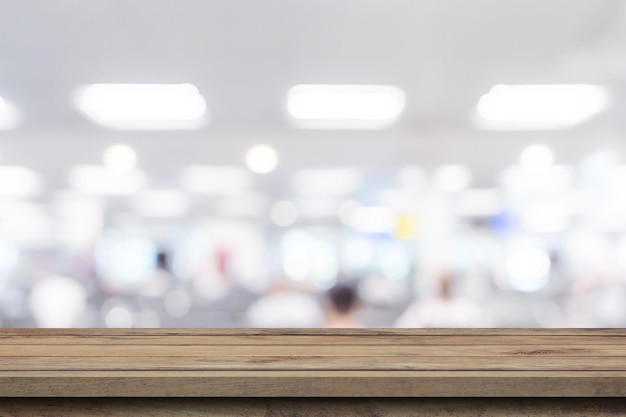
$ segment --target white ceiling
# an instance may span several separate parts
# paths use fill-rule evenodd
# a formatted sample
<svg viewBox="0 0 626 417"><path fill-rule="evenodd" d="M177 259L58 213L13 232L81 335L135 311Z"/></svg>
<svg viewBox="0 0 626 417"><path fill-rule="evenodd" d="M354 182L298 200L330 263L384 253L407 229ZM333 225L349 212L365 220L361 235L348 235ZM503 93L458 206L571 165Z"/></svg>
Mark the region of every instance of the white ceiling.
<svg viewBox="0 0 626 417"><path fill-rule="evenodd" d="M105 146L122 141L137 147L142 167L162 183L172 182L182 166L192 163L240 163L247 146L261 141L275 145L282 158L281 169L274 174L277 181L299 166L352 165L372 169L417 164L429 169L443 162L464 162L477 172L479 182L488 183L497 172L515 161L520 150L528 143L542 141L554 145L559 162L576 162L586 153L605 145L621 148L625 119L620 117L626 96L626 2L611 0L386 0L247 1L241 0L90 0L20 1L1 0L0 5L0 95L14 102L25 115L21 128L0 133L0 155L3 163L24 164L43 171L53 183L61 184L66 170L75 163L97 163ZM71 96L77 85L97 82L189 82L197 85L210 104L212 123L204 130L179 132L109 132L91 124L72 109ZM602 83L610 88L616 100L609 111L589 123L563 132L482 132L471 125L472 112L479 96L496 83ZM399 123L390 130L377 132L299 131L290 126L284 114L285 92L296 83L396 84L406 91L409 103Z"/></svg>

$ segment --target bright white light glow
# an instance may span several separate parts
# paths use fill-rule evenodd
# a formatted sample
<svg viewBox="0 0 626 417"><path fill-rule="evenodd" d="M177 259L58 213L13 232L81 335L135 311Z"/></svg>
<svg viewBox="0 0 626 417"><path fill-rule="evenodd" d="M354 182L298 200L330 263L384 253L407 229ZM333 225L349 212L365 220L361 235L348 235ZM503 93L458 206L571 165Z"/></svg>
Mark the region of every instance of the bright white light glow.
<svg viewBox="0 0 626 417"><path fill-rule="evenodd" d="M534 292L544 287L548 283L551 263L548 255L542 250L531 248L517 249L508 254L505 261L510 284L514 289L524 292Z"/></svg>
<svg viewBox="0 0 626 417"><path fill-rule="evenodd" d="M103 166L80 165L73 167L68 176L68 180L71 187L75 190L81 193L91 195L111 196L120 195L131 195L143 189L147 181L146 175L137 169L123 174L117 174L113 173Z"/></svg>
<svg viewBox="0 0 626 417"><path fill-rule="evenodd" d="M0 97L0 130L8 130L17 127L19 123L21 118L20 113L16 106L8 101Z"/></svg>
<svg viewBox="0 0 626 417"><path fill-rule="evenodd" d="M581 85L497 85L479 99L477 109L480 117L477 121L480 127L488 129L507 130L523 130L564 129L580 123L599 113L607 107L609 100L608 92L601 86L579 84Z"/></svg>
<svg viewBox="0 0 626 417"><path fill-rule="evenodd" d="M334 282L339 271L339 262L335 247L331 242L323 239L316 239L312 247L313 258L314 260L312 271L312 277L314 281L319 288L329 288Z"/></svg>
<svg viewBox="0 0 626 417"><path fill-rule="evenodd" d="M20 166L0 166L0 196L11 197L33 197L39 194L43 188L43 182L40 175L36 172L29 168Z"/></svg>
<svg viewBox="0 0 626 417"><path fill-rule="evenodd" d="M592 186L600 187L611 181L612 174L614 173L619 166L620 156L615 150L609 149L603 149L605 150L598 151L584 158L581 164L580 169L583 183Z"/></svg>
<svg viewBox="0 0 626 417"><path fill-rule="evenodd" d="M182 171L180 178L181 186L187 191L198 194L215 195L226 195L240 192L251 187L253 182L252 175L244 169L237 166L189 166Z"/></svg>
<svg viewBox="0 0 626 417"><path fill-rule="evenodd" d="M607 255L611 253L613 249L613 245L609 234L603 234L593 230L585 228L577 228L570 231L566 236L563 247L563 255L564 262L572 271L576 271L577 279L584 279L593 280L597 271L606 266L607 259Z"/></svg>
<svg viewBox="0 0 626 417"><path fill-rule="evenodd" d="M382 129L390 127L399 117L405 105L405 93L399 88L394 86L380 85L296 85L289 90L288 94L287 109L297 127L313 129Z"/></svg>
<svg viewBox="0 0 626 417"><path fill-rule="evenodd" d="M541 144L535 144L529 146L523 150L520 156L520 166L526 171L530 173L541 173L546 171L554 164L554 156L552 151L548 146Z"/></svg>
<svg viewBox="0 0 626 417"><path fill-rule="evenodd" d="M283 227L288 227L292 225L297 221L298 217L298 210L297 206L293 203L289 201L279 201L272 206L271 213L271 217L273 222L277 225Z"/></svg>
<svg viewBox="0 0 626 417"><path fill-rule="evenodd" d="M359 169L353 168L335 168L333 169L314 169L300 170L294 176L292 182L293 187L301 194L308 195L342 195L354 193L361 186L362 180L362 175Z"/></svg>
<svg viewBox="0 0 626 417"><path fill-rule="evenodd" d="M433 175L433 183L436 188L445 193L454 193L459 192L465 189L470 185L472 177L471 172L466 166L456 164L452 165L446 165L438 168Z"/></svg>
<svg viewBox="0 0 626 417"><path fill-rule="evenodd" d="M130 172L137 166L137 155L133 148L127 145L121 144L117 144L108 148L103 155L103 160L104 166L112 172L119 174Z"/></svg>
<svg viewBox="0 0 626 417"><path fill-rule="evenodd" d="M252 171L259 174L265 174L273 171L277 167L279 158L277 152L271 147L267 145L255 145L248 150L245 157L246 166Z"/></svg>
<svg viewBox="0 0 626 417"><path fill-rule="evenodd" d="M0 289L2 289L2 284L7 275L12 273L18 265L19 257L19 248L13 244L7 241L0 240Z"/></svg>
<svg viewBox="0 0 626 417"><path fill-rule="evenodd" d="M184 216L189 210L191 206L191 201L186 193L176 190L152 190L141 193L133 199L133 208L135 212L144 217L171 218L176 218Z"/></svg>
<svg viewBox="0 0 626 417"><path fill-rule="evenodd" d="M121 130L168 130L197 129L203 127L206 123L208 118L206 114L206 102L196 87L190 84L94 84L79 90L76 100L77 107L85 116L106 128Z"/></svg>
<svg viewBox="0 0 626 417"><path fill-rule="evenodd" d="M282 266L286 276L293 281L303 281L310 278L314 262L311 249L314 239L308 232L297 230L286 232L281 241L281 250L283 255Z"/></svg>
<svg viewBox="0 0 626 417"><path fill-rule="evenodd" d="M395 222L395 217L393 212L390 208L382 206L366 206L356 208L353 213L349 222L356 229L361 232L374 234L381 233L391 233L394 229Z"/></svg>
<svg viewBox="0 0 626 417"><path fill-rule="evenodd" d="M156 268L156 247L150 240L140 237L131 237L112 232L105 232L98 242L95 253L96 269L106 284L114 290L125 290L138 288L148 280Z"/></svg>
<svg viewBox="0 0 626 417"><path fill-rule="evenodd" d="M23 247L42 247L48 245L54 244L55 238L54 231L55 221L52 217L46 206L42 204L16 200L5 200L0 203L0 234L3 238Z"/></svg>
<svg viewBox="0 0 626 417"><path fill-rule="evenodd" d="M339 271L339 263L335 248L329 241L302 230L293 230L284 235L281 242L281 249L283 256L283 268L286 275L289 279L296 281L312 280L317 285L321 288L327 287L330 282L331 286Z"/></svg>
<svg viewBox="0 0 626 417"><path fill-rule="evenodd" d="M54 328L64 328L76 326L86 310L87 304L87 294L85 288L75 280L61 276L53 276L36 283L30 294L29 301L29 307L39 327Z"/></svg>
<svg viewBox="0 0 626 417"><path fill-rule="evenodd" d="M53 193L51 198L54 223L56 227L62 229L62 233L56 232L57 241L70 250L79 250L91 244L101 231L102 223L104 219L103 204L96 199L89 197L67 190L58 190Z"/></svg>
<svg viewBox="0 0 626 417"><path fill-rule="evenodd" d="M539 233L553 233L565 231L568 227L570 223L570 219L572 212L572 207L565 201L551 201L532 204L523 211L522 218L522 222L525 229L530 232Z"/></svg>
<svg viewBox="0 0 626 417"><path fill-rule="evenodd" d="M378 248L376 259L378 266L385 277L396 280L401 280L407 278L411 270L412 263L406 248L394 242L386 242Z"/></svg>
<svg viewBox="0 0 626 417"><path fill-rule="evenodd" d="M566 192L572 187L575 178L573 169L569 166L565 165L554 165L544 172L538 173L530 172L518 166L508 167L502 174L499 181L506 192L517 194L538 193L551 194Z"/></svg>
<svg viewBox="0 0 626 417"><path fill-rule="evenodd" d="M372 265L374 257L374 246L371 240L363 238L353 238L344 246L342 253L342 260L347 268L358 271L366 269Z"/></svg>

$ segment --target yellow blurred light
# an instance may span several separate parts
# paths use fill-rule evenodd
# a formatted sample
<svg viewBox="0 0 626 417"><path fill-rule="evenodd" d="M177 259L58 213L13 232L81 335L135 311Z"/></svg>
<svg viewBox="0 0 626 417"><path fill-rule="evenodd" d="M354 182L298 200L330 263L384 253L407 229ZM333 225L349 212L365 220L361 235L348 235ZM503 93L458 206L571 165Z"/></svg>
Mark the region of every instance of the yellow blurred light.
<svg viewBox="0 0 626 417"><path fill-rule="evenodd" d="M260 144L262 145L255 145L248 150L245 156L245 162L247 167L252 171L259 174L265 174L274 171L278 164L279 159L276 150L270 146Z"/></svg>
<svg viewBox="0 0 626 417"><path fill-rule="evenodd" d="M401 215L396 219L396 223L394 233L395 238L399 240L406 240L415 238L417 234L417 224L414 216L408 215Z"/></svg>

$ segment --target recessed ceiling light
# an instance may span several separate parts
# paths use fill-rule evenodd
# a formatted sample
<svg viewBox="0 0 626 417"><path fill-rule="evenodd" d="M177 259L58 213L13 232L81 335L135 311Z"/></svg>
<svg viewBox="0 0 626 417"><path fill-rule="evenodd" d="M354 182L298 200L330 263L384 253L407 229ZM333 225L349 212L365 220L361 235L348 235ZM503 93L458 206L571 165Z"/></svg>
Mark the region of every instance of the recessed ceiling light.
<svg viewBox="0 0 626 417"><path fill-rule="evenodd" d="M265 174L273 171L277 167L279 159L277 152L271 146L265 145L255 145L246 152L245 159L246 166L253 172L260 174Z"/></svg>
<svg viewBox="0 0 626 417"><path fill-rule="evenodd" d="M0 130L7 130L15 128L19 123L20 119L20 115L17 107L8 101L0 97Z"/></svg>
<svg viewBox="0 0 626 417"><path fill-rule="evenodd" d="M405 105L405 94L399 87L385 85L296 85L290 89L288 93L287 110L297 127L312 129L384 129L389 127L398 119Z"/></svg>
<svg viewBox="0 0 626 417"><path fill-rule="evenodd" d="M478 117L476 121L478 126L485 129L504 130L539 130L562 129L576 125L596 115L607 107L609 100L609 95L604 87L593 85L576 84L568 85L496 85L487 93L480 98L477 107Z"/></svg>
<svg viewBox="0 0 626 417"><path fill-rule="evenodd" d="M190 84L93 84L79 90L76 100L77 107L85 116L106 128L121 130L173 130L196 129L203 127L208 120L206 101L195 86Z"/></svg>
<svg viewBox="0 0 626 417"><path fill-rule="evenodd" d="M120 174L126 173L132 171L137 166L137 155L133 148L127 145L121 144L116 144L108 148L103 155L103 160L104 166L112 172Z"/></svg>

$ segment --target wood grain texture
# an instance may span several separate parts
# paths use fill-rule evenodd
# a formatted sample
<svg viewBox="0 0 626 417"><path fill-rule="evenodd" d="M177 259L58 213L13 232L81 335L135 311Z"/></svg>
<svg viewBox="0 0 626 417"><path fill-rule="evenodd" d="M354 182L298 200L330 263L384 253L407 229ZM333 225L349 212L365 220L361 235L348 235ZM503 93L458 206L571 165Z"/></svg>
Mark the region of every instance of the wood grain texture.
<svg viewBox="0 0 626 417"><path fill-rule="evenodd" d="M622 329L318 329L151 329L147 330L93 329L0 329L0 397L511 397L626 397L626 331Z"/></svg>

